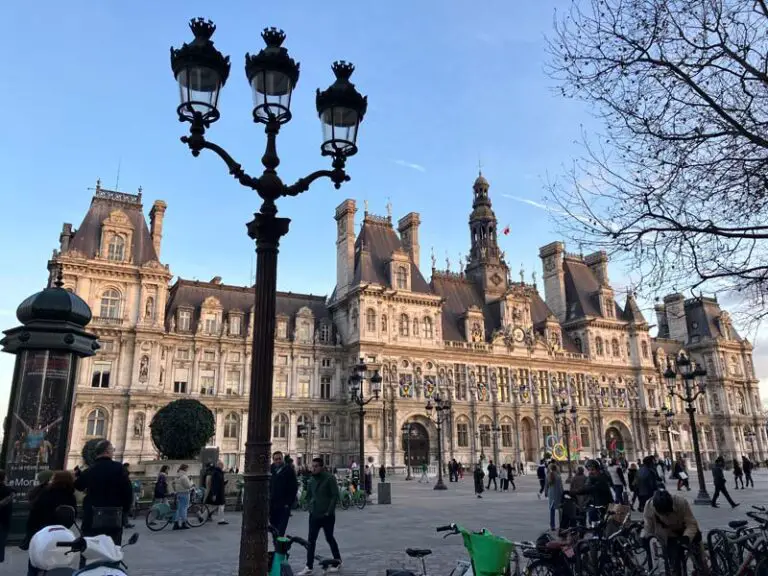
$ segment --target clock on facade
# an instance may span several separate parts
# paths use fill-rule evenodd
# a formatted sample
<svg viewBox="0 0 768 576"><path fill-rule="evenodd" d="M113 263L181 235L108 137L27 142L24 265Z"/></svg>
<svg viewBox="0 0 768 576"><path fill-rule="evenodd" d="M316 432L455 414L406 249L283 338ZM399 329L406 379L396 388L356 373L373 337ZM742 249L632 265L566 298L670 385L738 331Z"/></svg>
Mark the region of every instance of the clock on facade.
<svg viewBox="0 0 768 576"><path fill-rule="evenodd" d="M519 327L514 329L513 336L515 341L519 343L523 341L525 336L524 331L520 328Z"/></svg>

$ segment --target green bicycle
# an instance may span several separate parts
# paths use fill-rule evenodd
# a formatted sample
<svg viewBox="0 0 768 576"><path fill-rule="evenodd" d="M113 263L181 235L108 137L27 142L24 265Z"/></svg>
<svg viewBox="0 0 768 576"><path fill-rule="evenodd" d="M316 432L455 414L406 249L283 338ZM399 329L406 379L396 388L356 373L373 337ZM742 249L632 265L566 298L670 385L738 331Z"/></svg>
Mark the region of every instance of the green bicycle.
<svg viewBox="0 0 768 576"><path fill-rule="evenodd" d="M364 490L355 487L353 483L346 481L340 495L340 499L341 507L346 510L352 505L354 505L359 509L364 509L367 503L367 495Z"/></svg>
<svg viewBox="0 0 768 576"><path fill-rule="evenodd" d="M305 540L299 537L287 536L281 537L273 526L269 526L269 530L272 536L274 551L269 551L269 571L268 576L293 576L293 571L288 562L289 553L294 542L307 549L310 544ZM316 558L324 576L332 568L338 568L341 564L341 560L331 559L327 559L316 556Z"/></svg>

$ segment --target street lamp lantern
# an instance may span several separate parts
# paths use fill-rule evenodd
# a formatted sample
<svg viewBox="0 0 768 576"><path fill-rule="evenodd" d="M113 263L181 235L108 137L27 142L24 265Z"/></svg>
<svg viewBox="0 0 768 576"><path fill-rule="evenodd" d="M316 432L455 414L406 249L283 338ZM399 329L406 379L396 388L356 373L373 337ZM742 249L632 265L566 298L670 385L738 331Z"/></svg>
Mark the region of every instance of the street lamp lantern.
<svg viewBox="0 0 768 576"><path fill-rule="evenodd" d="M439 391L433 394L428 400L425 408L427 416L431 420L435 422L437 429L437 456L438 478L433 490L446 490L447 488L444 482L443 477L442 444L442 426L447 421L451 407L450 399L442 397ZM434 410L434 418L432 415Z"/></svg>
<svg viewBox="0 0 768 576"><path fill-rule="evenodd" d="M411 453L410 449L411 429L411 424L407 422L403 424L401 429L403 434L403 437L406 443L406 459L407 475L405 480L409 481L413 479L411 472Z"/></svg>
<svg viewBox="0 0 768 576"><path fill-rule="evenodd" d="M349 80L355 68L353 64L343 61L338 61L333 64L332 69L337 79L326 91L317 90L316 101L316 107L323 127L323 142L321 147L322 155L335 157L340 156L345 158L353 156L357 151L356 143L358 128L367 110L367 97L360 94Z"/></svg>
<svg viewBox="0 0 768 576"><path fill-rule="evenodd" d="M177 110L180 121L193 122L197 115L206 127L220 118L217 107L220 90L226 82L230 69L229 57L224 55L215 48L211 38L217 27L209 20L197 18L191 20L189 25L194 35L194 40L178 49L171 48L171 64L174 76L179 86L181 102Z"/></svg>
<svg viewBox="0 0 768 576"><path fill-rule="evenodd" d="M382 378L380 374L378 369L376 369L370 379L371 388L371 392L377 401L381 392Z"/></svg>
<svg viewBox="0 0 768 576"><path fill-rule="evenodd" d="M245 54L245 72L252 91L254 107L253 112L254 122L266 124L274 120L279 124L287 123L291 118L290 106L292 92L298 81L300 65L289 56L287 49L282 46L286 36L282 30L273 27L264 29L261 35L266 45L257 55Z"/></svg>

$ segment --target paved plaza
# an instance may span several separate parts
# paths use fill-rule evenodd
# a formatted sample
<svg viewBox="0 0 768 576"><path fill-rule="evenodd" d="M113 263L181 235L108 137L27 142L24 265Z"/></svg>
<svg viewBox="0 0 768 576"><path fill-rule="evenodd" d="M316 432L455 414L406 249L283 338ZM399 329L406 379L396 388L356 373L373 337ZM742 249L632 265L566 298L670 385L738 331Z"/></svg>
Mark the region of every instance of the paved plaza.
<svg viewBox="0 0 768 576"><path fill-rule="evenodd" d="M363 510L351 509L337 512L336 534L344 560L343 575L383 575L386 568L417 567L402 551L407 547L428 547L434 550L427 567L435 574L448 573L457 560L466 556L460 537L441 538L434 530L436 526L453 522L475 529L483 527L513 540L533 539L547 528L548 516L546 500L537 499L538 483L535 476L527 475L518 480L518 491L508 493L486 492L481 500L473 495L471 478L466 478L458 483L449 483L447 492L432 491L432 485L394 479L392 505L369 505ZM182 532L167 530L157 533L148 532L141 518L137 524L140 540L136 546L126 550L126 560L131 576L231 576L236 570L239 549L240 513L228 513L229 526L210 525ZM728 520L743 518L750 504L768 504L768 473L761 471L755 475L755 489L731 490L732 497L743 506L733 511L723 500L719 509L696 505L694 512L705 530L726 525ZM2 566L2 574L21 574L26 568L26 554L13 547L10 551L10 562ZM306 537L307 513L296 512L290 520L289 533ZM303 549L296 547L290 561L296 572L304 565ZM318 544L318 555L329 555L329 550L321 534ZM691 492L685 493L692 501L696 493L696 481L694 476ZM729 490L733 484L729 476Z"/></svg>

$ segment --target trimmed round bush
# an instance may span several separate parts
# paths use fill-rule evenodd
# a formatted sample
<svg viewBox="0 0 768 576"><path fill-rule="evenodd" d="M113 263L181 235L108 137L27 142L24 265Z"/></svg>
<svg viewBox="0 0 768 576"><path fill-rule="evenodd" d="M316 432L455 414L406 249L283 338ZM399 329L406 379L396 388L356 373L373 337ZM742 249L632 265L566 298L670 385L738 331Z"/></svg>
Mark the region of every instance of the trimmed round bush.
<svg viewBox="0 0 768 576"><path fill-rule="evenodd" d="M92 466L96 458L96 446L105 439L103 438L94 438L87 441L84 445L82 449L81 454L83 461L87 467Z"/></svg>
<svg viewBox="0 0 768 576"><path fill-rule="evenodd" d="M173 460L182 460L196 458L215 432L215 419L213 413L202 403L193 399L178 399L161 408L154 416L150 424L152 442L163 457Z"/></svg>

